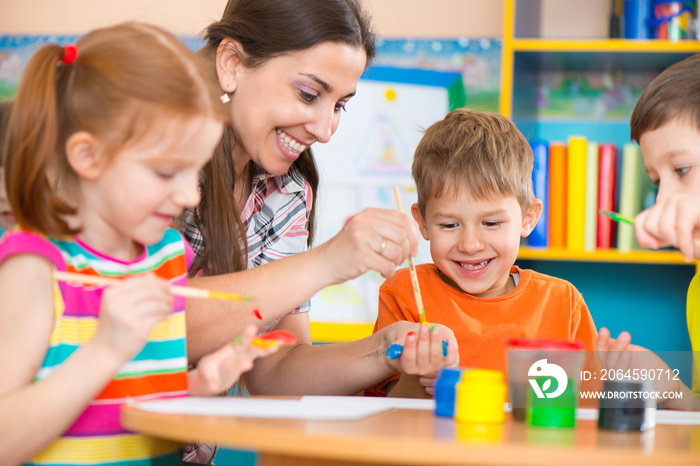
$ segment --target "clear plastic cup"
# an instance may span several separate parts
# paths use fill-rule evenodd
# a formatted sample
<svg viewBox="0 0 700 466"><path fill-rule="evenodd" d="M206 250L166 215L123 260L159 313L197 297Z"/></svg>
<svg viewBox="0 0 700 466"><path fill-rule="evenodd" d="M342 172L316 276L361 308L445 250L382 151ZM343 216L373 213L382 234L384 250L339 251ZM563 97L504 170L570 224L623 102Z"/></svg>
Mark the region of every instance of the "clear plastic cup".
<svg viewBox="0 0 700 466"><path fill-rule="evenodd" d="M511 405L513 417L517 420L527 420L528 424L535 425L559 427L572 427L571 422L575 422L575 411L580 379L580 374L584 360L583 343L555 340L518 338L507 341L508 369L508 398Z"/></svg>

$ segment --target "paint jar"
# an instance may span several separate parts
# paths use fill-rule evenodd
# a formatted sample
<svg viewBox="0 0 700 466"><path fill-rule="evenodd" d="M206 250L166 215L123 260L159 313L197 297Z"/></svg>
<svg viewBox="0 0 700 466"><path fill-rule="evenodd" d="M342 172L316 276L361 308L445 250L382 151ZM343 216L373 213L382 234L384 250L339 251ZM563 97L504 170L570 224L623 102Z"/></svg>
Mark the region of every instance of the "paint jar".
<svg viewBox="0 0 700 466"><path fill-rule="evenodd" d="M466 443L477 444L493 444L502 443L503 439L504 424L500 423L488 424L479 424L458 422L456 424L456 437L458 441Z"/></svg>
<svg viewBox="0 0 700 466"><path fill-rule="evenodd" d="M462 372L456 368L444 368L440 370L439 376L435 384L435 415L446 417L454 417L456 390L456 386L459 381Z"/></svg>
<svg viewBox="0 0 700 466"><path fill-rule="evenodd" d="M474 369L462 372L461 381L457 386L456 413L456 420L461 423L490 424L503 423L505 419L504 405L506 401L506 386L503 372L495 370L483 369Z"/></svg>
<svg viewBox="0 0 700 466"><path fill-rule="evenodd" d="M530 395L542 397L546 399L560 397L567 388L577 399L580 372L584 356L582 343L557 340L517 338L508 340L507 345L508 389L508 398L511 406L514 419L522 421L526 420L526 411ZM559 380L564 387L560 389ZM547 387L543 388L546 383Z"/></svg>
<svg viewBox="0 0 700 466"><path fill-rule="evenodd" d="M670 0L654 0L652 8L652 16L650 20L653 28L653 37L664 40L676 41L688 39L695 39L695 35L693 31L693 12L695 5L695 0L674 1Z"/></svg>
<svg viewBox="0 0 700 466"><path fill-rule="evenodd" d="M527 428L526 431L525 436L527 443L533 444L544 445L551 448L552 446L561 447L567 447L574 446L576 442L576 429L553 429Z"/></svg>
<svg viewBox="0 0 700 466"><path fill-rule="evenodd" d="M652 387L649 381L614 380L606 380L603 385L603 394L600 399L598 428L620 431L645 431L655 426L656 401L651 397Z"/></svg>
<svg viewBox="0 0 700 466"><path fill-rule="evenodd" d="M535 427L572 428L576 426L576 407L578 395L578 391L574 380L568 378L563 392L557 396L547 397L548 393L545 393L543 397L539 396L533 389L529 391L527 397L527 403L525 412L526 416L525 420L527 425ZM545 387L548 382L552 379L548 377L537 377L533 380L540 386Z"/></svg>

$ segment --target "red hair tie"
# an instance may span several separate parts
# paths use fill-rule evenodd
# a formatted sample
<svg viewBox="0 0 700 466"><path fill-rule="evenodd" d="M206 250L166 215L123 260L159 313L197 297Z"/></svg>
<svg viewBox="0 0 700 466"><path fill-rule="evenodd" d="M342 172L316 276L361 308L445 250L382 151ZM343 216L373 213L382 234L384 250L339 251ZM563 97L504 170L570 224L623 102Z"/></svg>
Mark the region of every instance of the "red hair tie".
<svg viewBox="0 0 700 466"><path fill-rule="evenodd" d="M77 50L76 46L72 44L68 44L63 46L64 50L64 54L61 59L61 63L68 65L72 65L77 57Z"/></svg>

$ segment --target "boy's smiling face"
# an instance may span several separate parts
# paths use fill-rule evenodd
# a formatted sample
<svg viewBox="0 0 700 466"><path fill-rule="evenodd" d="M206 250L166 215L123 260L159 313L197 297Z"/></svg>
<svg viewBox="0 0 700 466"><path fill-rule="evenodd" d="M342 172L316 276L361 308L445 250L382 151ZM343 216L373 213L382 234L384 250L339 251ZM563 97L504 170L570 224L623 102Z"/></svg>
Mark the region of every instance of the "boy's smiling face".
<svg viewBox="0 0 700 466"><path fill-rule="evenodd" d="M514 196L493 195L489 200L476 200L463 190L455 196L448 193L440 197L428 199L423 218L416 203L412 207L412 213L419 226L422 236L430 242L431 257L436 266L446 277L450 285L478 298L491 298L504 295L513 288L509 273L517 257L521 236L528 236L536 224L542 209L541 201L534 202L524 217L519 204Z"/></svg>
<svg viewBox="0 0 700 466"><path fill-rule="evenodd" d="M679 193L695 195L700 195L700 130L686 118L676 118L654 130L643 133L640 138L640 145L645 163L645 169L649 176L659 186L658 199L662 199L672 193Z"/></svg>

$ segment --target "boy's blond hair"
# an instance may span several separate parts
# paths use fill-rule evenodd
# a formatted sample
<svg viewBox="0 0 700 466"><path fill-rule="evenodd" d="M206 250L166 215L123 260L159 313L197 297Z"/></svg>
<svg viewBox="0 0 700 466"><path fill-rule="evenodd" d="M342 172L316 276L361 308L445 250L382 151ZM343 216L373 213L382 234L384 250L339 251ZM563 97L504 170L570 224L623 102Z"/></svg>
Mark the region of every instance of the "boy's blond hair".
<svg viewBox="0 0 700 466"><path fill-rule="evenodd" d="M642 93L632 113L630 125L630 137L638 143L642 135L646 132L655 130L675 118L685 118L700 131L700 54L696 54L671 66L662 72Z"/></svg>
<svg viewBox="0 0 700 466"><path fill-rule="evenodd" d="M468 109L457 109L447 114L444 119L433 124L425 132L415 151L412 167L412 174L417 187L419 209L424 216L427 199L449 195L455 196L464 190L476 199L486 199L494 195L515 196L524 214L535 200L532 184L533 154L528 142L509 119L499 114L486 112L479 112Z"/></svg>

